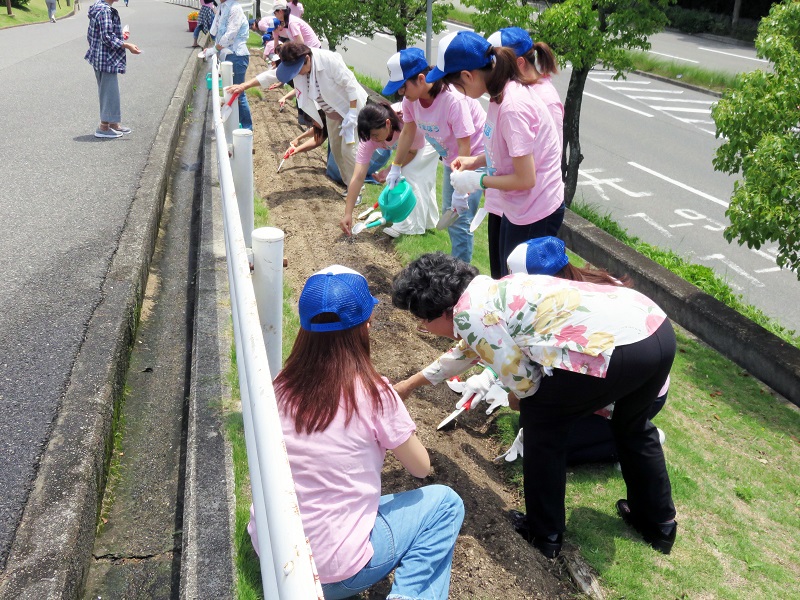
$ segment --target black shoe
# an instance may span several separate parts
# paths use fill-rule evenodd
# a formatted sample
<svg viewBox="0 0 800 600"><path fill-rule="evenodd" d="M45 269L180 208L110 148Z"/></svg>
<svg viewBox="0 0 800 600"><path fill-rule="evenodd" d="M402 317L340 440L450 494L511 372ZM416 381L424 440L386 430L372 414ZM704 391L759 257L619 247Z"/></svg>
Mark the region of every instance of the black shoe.
<svg viewBox="0 0 800 600"><path fill-rule="evenodd" d="M659 524L645 521L632 513L626 499L620 499L616 504L618 513L623 520L640 534L645 541L655 549L664 554L670 554L676 538L677 526L677 521L673 521L669 523Z"/></svg>
<svg viewBox="0 0 800 600"><path fill-rule="evenodd" d="M547 558L555 558L561 551L563 540L563 534L554 534L547 536L532 536L528 530L527 516L519 511L511 510L508 513L511 523L517 533L521 535L525 540L536 548Z"/></svg>

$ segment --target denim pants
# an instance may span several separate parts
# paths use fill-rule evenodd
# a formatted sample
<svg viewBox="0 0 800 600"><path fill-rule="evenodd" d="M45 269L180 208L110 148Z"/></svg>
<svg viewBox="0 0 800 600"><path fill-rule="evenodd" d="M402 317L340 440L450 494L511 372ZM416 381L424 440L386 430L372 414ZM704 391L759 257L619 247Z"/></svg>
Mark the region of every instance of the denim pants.
<svg viewBox="0 0 800 600"><path fill-rule="evenodd" d="M322 584L325 600L337 600L351 597L379 582L395 569L394 582L387 600L444 600L448 598L453 551L464 516L463 502L459 496L447 486L432 485L417 489L381 497L375 524L370 539L375 554L361 571L349 579L336 583Z"/></svg>
<svg viewBox="0 0 800 600"><path fill-rule="evenodd" d="M225 59L233 64L233 76L232 80L234 84L239 84L245 82L245 77L249 62L249 55L239 56L231 54ZM246 94L242 93L238 97L239 115L239 121L242 128L252 130L252 118Z"/></svg>
<svg viewBox="0 0 800 600"><path fill-rule="evenodd" d="M473 248L473 235L469 230L471 222L479 206L483 190L479 189L472 193L468 200L469 210L459 216L456 222L448 228L451 244L451 255L468 263L472 260ZM453 188L450 181L452 170L449 166L444 165L442 187L442 215L450 208L452 202Z"/></svg>
<svg viewBox="0 0 800 600"><path fill-rule="evenodd" d="M119 123L121 118L120 95L118 81L118 74L103 71L95 70L98 87L100 111L100 119L102 123Z"/></svg>

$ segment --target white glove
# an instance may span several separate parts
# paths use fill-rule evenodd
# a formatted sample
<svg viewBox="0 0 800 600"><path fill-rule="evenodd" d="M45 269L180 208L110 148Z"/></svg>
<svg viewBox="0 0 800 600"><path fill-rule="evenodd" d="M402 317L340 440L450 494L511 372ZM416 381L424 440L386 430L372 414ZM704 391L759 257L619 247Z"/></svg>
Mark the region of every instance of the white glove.
<svg viewBox="0 0 800 600"><path fill-rule="evenodd" d="M392 165L389 172L386 178L386 183L389 189L391 189L395 187L402 177L401 168L399 165L393 164Z"/></svg>
<svg viewBox="0 0 800 600"><path fill-rule="evenodd" d="M481 177L485 174L470 170L465 170L463 171L453 171L450 176L451 186L460 194L468 195L481 188L480 183Z"/></svg>
<svg viewBox="0 0 800 600"><path fill-rule="evenodd" d="M198 57L205 60L210 61L217 53L216 47L213 45L203 50L198 53Z"/></svg>
<svg viewBox="0 0 800 600"><path fill-rule="evenodd" d="M358 108L350 108L347 113L342 122L342 129L349 128L355 129L357 125L358 115Z"/></svg>
<svg viewBox="0 0 800 600"><path fill-rule="evenodd" d="M507 390L498 382L497 384L493 385L486 396L485 400L489 405L485 414L490 415L495 410L500 407L508 407L509 405Z"/></svg>
<svg viewBox="0 0 800 600"><path fill-rule="evenodd" d="M520 429L511 447L505 452L494 459L496 462L503 458L508 462L513 462L519 457L523 457L523 429Z"/></svg>
<svg viewBox="0 0 800 600"><path fill-rule="evenodd" d="M474 397L469 409L474 409L486 396L489 391L497 381L497 376L488 368L481 373L470 377L466 380L462 396L456 406L457 409L461 408L470 398Z"/></svg>
<svg viewBox="0 0 800 600"><path fill-rule="evenodd" d="M469 203L468 205L469 194L464 194L454 191L452 196L451 207L454 210L460 215L465 213L469 211Z"/></svg>

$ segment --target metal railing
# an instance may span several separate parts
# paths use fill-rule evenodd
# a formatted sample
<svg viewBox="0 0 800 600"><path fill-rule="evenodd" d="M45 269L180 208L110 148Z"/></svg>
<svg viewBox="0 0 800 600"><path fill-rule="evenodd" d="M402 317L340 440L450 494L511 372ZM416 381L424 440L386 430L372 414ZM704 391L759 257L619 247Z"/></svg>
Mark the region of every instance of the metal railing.
<svg viewBox="0 0 800 600"><path fill-rule="evenodd" d="M309 543L304 531L284 441L271 377L280 367L280 334L274 335L274 324L261 323L245 240L251 235L243 230L237 191L229 154L231 150L221 116L219 81L221 70L215 57L212 61L212 99L214 126L222 203L231 304L246 444L256 522L264 597L273 600L324 600ZM251 236L258 242L266 242L273 252L254 259L255 272L266 282L261 289L275 293L267 300L261 293L259 300L274 317L276 304L279 324L282 304L282 245L268 244L273 237L282 239L282 234L273 236L268 231L263 237L257 229ZM233 146L233 159L237 172L242 170L242 163L250 161L250 197L252 201L252 131L240 136L251 143ZM268 360L262 327L267 330L272 361ZM223 83L229 86L231 79L230 62L225 67ZM243 202L252 212L252 203ZM236 110L227 121L236 118Z"/></svg>

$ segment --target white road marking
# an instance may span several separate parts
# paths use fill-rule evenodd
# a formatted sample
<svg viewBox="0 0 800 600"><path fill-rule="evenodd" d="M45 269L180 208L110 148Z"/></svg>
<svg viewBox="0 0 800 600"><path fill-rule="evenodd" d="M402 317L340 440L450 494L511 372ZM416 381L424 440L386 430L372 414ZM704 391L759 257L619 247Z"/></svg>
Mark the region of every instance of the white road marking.
<svg viewBox="0 0 800 600"><path fill-rule="evenodd" d="M683 58L650 50L649 53L670 58L677 60L693 63L695 64L699 64L699 61Z"/></svg>
<svg viewBox="0 0 800 600"><path fill-rule="evenodd" d="M668 230L661 226L654 220L645 213L636 213L634 214L626 215L626 218L635 217L640 218L663 234L666 238L671 238L672 234Z"/></svg>
<svg viewBox="0 0 800 600"><path fill-rule="evenodd" d="M396 42L396 38L387 34L386 34L378 32L374 34L375 36L383 38L389 40L393 42Z"/></svg>
<svg viewBox="0 0 800 600"><path fill-rule="evenodd" d="M666 176L634 162L630 161L628 164L663 180L713 202L728 209L729 203L712 196Z"/></svg>
<svg viewBox="0 0 800 600"><path fill-rule="evenodd" d="M651 84L651 81L632 81L624 79L613 79L608 77L602 78L589 78L590 81L601 83L613 83L635 85L641 85L646 86Z"/></svg>
<svg viewBox="0 0 800 600"><path fill-rule="evenodd" d="M602 173L603 169L591 169L579 170L579 174L585 177L588 181L579 181L577 185L592 186L604 200L611 201L601 186L606 185L624 193L628 196L633 198L648 197L652 195L650 192L633 192L622 187L616 184L624 180L620 178L613 178L599 179L593 176L594 173Z"/></svg>
<svg viewBox="0 0 800 600"><path fill-rule="evenodd" d="M627 95L630 99L645 100L667 102L672 102L689 103L711 105L716 101L702 100L692 100L681 98L671 98L655 97L647 96Z"/></svg>
<svg viewBox="0 0 800 600"><path fill-rule="evenodd" d="M700 257L700 260L718 260L728 267L730 269L751 282L755 287L765 287L763 283L748 273L744 269L721 254L713 254L705 257Z"/></svg>
<svg viewBox="0 0 800 600"><path fill-rule="evenodd" d="M765 251L760 249L751 249L752 252L769 260L774 263L776 259L777 249L771 249L772 254L768 253L771 251Z"/></svg>
<svg viewBox="0 0 800 600"><path fill-rule="evenodd" d="M669 227L672 228L684 227L691 226L694 224L692 223L680 223L676 224L670 224Z"/></svg>
<svg viewBox="0 0 800 600"><path fill-rule="evenodd" d="M678 94L679 95L685 92L682 90L677 90L655 89L648 89L647 92L648 93ZM644 91L639 88L621 87L611 85L607 85L608 89L615 91L635 91L639 92ZM627 84L631 82L625 82Z"/></svg>
<svg viewBox="0 0 800 600"><path fill-rule="evenodd" d="M746 56L714 49L703 47L698 47L699 50L708 51L713 53L717 53L743 59L766 63L770 62L767 60Z"/></svg>
<svg viewBox="0 0 800 600"><path fill-rule="evenodd" d="M447 24L448 27L454 27L458 29L472 31L472 28L448 21ZM450 33L449 30L448 33Z"/></svg>
<svg viewBox="0 0 800 600"><path fill-rule="evenodd" d="M345 40L353 41L363 45L367 45L367 43L363 41L353 37L349 36L345 36Z"/></svg>
<svg viewBox="0 0 800 600"><path fill-rule="evenodd" d="M781 267L776 266L776 267L761 269L754 271L757 273L763 273L778 272L782 270Z"/></svg>
<svg viewBox="0 0 800 600"><path fill-rule="evenodd" d="M659 110L669 112L693 113L704 114L711 114L710 108L694 108L688 107L666 106L651 106L649 107L655 110Z"/></svg>
<svg viewBox="0 0 800 600"><path fill-rule="evenodd" d="M584 95L610 104L630 111L647 117L653 117L654 115L633 108L622 104L617 103L607 99L591 94L584 91Z"/></svg>

